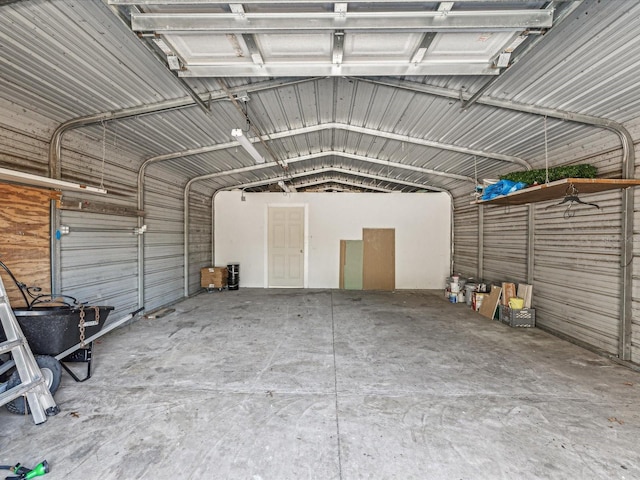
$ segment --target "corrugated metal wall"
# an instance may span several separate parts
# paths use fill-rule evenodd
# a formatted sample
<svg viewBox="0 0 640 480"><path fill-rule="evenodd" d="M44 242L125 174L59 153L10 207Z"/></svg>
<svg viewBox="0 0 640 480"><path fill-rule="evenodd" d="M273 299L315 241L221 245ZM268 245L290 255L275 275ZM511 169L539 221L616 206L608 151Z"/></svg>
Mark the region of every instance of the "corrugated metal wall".
<svg viewBox="0 0 640 480"><path fill-rule="evenodd" d="M60 240L61 264L60 288L63 294L71 295L89 303L114 306L116 310L110 315L110 319L117 319L137 308L138 277L137 266L137 235L133 232L137 225L137 217L130 215L117 215L79 211L61 210L59 223L70 227L70 234L62 236ZM89 195L79 192L63 192L63 202L70 206L84 202L136 209L136 167L122 158L123 152L117 152L108 143L103 156L102 141L93 141L77 131L68 134L61 157L62 178L92 185L105 185L108 195Z"/></svg>
<svg viewBox="0 0 640 480"><path fill-rule="evenodd" d="M95 305L110 305L116 307L110 318L117 318L137 308L137 235L133 232L136 225L136 217L91 214L86 212L64 211L61 214L61 224L70 227L70 233L61 237L61 249L62 293L75 297L80 301Z"/></svg>
<svg viewBox="0 0 640 480"><path fill-rule="evenodd" d="M467 196L463 196L455 200L454 214L453 219L454 238L453 271L467 277L476 277L478 269L478 214L479 208L475 205L470 205L471 197Z"/></svg>
<svg viewBox="0 0 640 480"><path fill-rule="evenodd" d="M190 226L189 233L189 294L194 294L200 290L200 269L207 266L211 266L212 258L212 231L211 224L212 220L211 207L211 194L209 194L192 189L189 199Z"/></svg>
<svg viewBox="0 0 640 480"><path fill-rule="evenodd" d="M533 301L539 326L616 355L619 349L622 276L621 262L622 242L622 194L620 189L596 195L579 195L583 200L600 204L601 210L574 205L575 217L564 219L566 205L555 205L563 199L533 205ZM488 280L506 280L525 282L529 274L527 252L529 219L528 206L506 208L485 206L483 217L483 277ZM563 155L564 163L589 163L597 167L599 176L619 179L621 172L621 150L617 147L600 142L601 150L597 152L597 145L581 148L565 149ZM458 265L470 264L472 260L463 260L461 253L467 250L468 239L463 232L472 230L472 226L466 224L475 220L474 214L464 208L464 201L457 198L454 222L460 234L455 237L456 261L455 271L468 273ZM640 358L640 267L634 266L632 360L637 363ZM640 235L640 206L636 202L635 236ZM640 201L640 192L636 192L636 201Z"/></svg>
<svg viewBox="0 0 640 480"><path fill-rule="evenodd" d="M495 206L485 206L483 221L484 245L483 278L487 280L500 281L525 282L527 277L527 248L528 226L528 206L503 207Z"/></svg>
<svg viewBox="0 0 640 480"><path fill-rule="evenodd" d="M616 191L584 197L585 201L594 202L601 206L600 210L580 206L574 207L575 217L567 219L563 217L567 206L546 207L558 202L539 203L535 207L535 239L534 296L538 325L554 330L616 355L618 348L621 281L621 191Z"/></svg>
<svg viewBox="0 0 640 480"><path fill-rule="evenodd" d="M33 125L37 119L29 118L28 114L20 115L16 110L16 106L0 102L0 167L17 169L19 166L22 171L34 174L44 175L47 171L47 154L48 140L41 132L35 134Z"/></svg>
<svg viewBox="0 0 640 480"><path fill-rule="evenodd" d="M147 231L144 235L145 310L149 311L181 299L184 293L183 273L184 257L183 218L183 196L184 182L180 182L175 175L170 175L156 168L147 169L145 185L145 223L147 227Z"/></svg>
<svg viewBox="0 0 640 480"><path fill-rule="evenodd" d="M82 301L116 306L111 319L136 309L137 303L137 236L132 232L137 225L135 217L99 214L64 210L60 212L61 224L71 227L71 234L61 237L61 292L76 297ZM187 178L178 178L175 173L152 168L148 170L145 187L145 207L148 230L144 236L145 246L145 308L150 311L183 298L183 188ZM66 137L62 155L62 173L64 179L97 185L102 181L109 192L107 196L91 195L75 192L65 192L63 200L86 200L124 207L135 208L137 162L123 160L123 150L115 151L109 145L103 170L101 145L73 131ZM0 166L22 170L42 175L47 175L48 137L33 133L27 135L38 124L38 119L27 116L21 117L25 124L15 123L13 129L5 126L7 122L17 122L14 112L4 111L6 118L0 116ZM211 196L208 188L193 188L190 197L190 294L199 290L199 268L211 262ZM95 155L89 156L75 149L81 146L83 151L93 151Z"/></svg>

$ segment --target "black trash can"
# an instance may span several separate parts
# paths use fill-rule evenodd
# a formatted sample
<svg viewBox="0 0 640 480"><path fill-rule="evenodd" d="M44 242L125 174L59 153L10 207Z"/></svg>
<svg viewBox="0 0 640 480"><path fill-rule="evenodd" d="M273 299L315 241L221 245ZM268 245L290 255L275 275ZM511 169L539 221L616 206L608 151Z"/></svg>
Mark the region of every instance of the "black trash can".
<svg viewBox="0 0 640 480"><path fill-rule="evenodd" d="M227 286L228 290L239 290L239 263L227 264L228 276Z"/></svg>

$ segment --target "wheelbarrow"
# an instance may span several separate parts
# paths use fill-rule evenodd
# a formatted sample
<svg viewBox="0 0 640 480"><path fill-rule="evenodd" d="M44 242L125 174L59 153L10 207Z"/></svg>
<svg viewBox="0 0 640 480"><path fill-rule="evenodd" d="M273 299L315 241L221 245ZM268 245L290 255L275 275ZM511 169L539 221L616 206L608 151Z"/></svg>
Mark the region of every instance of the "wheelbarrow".
<svg viewBox="0 0 640 480"><path fill-rule="evenodd" d="M89 306L78 303L75 298L61 295L42 294L38 288L28 287L17 280L5 264L0 260L0 265L10 276L21 292L27 306L23 308L14 308L13 311L52 394L56 392L59 386L63 368L76 382L83 382L91 377L92 346L94 340L132 319L142 308L102 328L109 314L115 308L111 306ZM13 360L3 361L0 357L0 393L22 383ZM25 414L25 398L19 398L7 404L7 408L10 412ZM73 362L81 362L86 364L86 373L81 379L66 365ZM7 339L0 324L0 342Z"/></svg>

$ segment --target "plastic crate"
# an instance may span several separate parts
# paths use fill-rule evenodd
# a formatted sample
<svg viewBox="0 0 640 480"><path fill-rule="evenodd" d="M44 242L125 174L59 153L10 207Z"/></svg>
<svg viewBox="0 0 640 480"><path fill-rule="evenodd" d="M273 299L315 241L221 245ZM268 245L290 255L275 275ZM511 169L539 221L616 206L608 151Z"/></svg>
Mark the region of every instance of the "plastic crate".
<svg viewBox="0 0 640 480"><path fill-rule="evenodd" d="M504 323L512 327L535 327L535 309L531 308L519 309L521 310L511 309L507 306L500 305L499 313L499 320Z"/></svg>

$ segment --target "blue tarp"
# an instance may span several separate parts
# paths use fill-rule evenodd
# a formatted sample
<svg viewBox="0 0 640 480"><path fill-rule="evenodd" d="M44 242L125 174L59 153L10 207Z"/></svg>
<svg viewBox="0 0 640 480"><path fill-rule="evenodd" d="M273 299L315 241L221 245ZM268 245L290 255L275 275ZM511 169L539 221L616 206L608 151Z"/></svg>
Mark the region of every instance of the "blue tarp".
<svg viewBox="0 0 640 480"><path fill-rule="evenodd" d="M528 185L522 182L515 182L508 180L501 180L485 188L482 200L490 200L499 196L506 195L524 188Z"/></svg>

